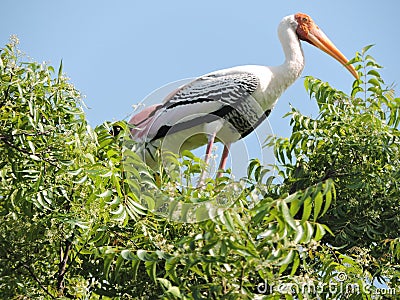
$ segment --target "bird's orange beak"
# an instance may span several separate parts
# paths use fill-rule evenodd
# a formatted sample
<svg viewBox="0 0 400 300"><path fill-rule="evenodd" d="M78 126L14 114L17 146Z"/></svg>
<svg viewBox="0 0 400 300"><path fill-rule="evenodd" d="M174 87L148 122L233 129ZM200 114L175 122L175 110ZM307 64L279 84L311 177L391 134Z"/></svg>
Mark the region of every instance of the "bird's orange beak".
<svg viewBox="0 0 400 300"><path fill-rule="evenodd" d="M357 72L353 66L348 64L348 60L337 48L323 32L313 21L310 17L304 14L298 13L300 14L296 14L296 18L299 24L297 31L299 38L310 43L311 44L320 49L334 58L342 64L357 80L359 77Z"/></svg>
<svg viewBox="0 0 400 300"><path fill-rule="evenodd" d="M341 63L357 80L359 77L357 72L353 66L348 64L348 60L337 48L323 32L322 30L315 26L309 31L308 38L309 42L315 46L331 56Z"/></svg>

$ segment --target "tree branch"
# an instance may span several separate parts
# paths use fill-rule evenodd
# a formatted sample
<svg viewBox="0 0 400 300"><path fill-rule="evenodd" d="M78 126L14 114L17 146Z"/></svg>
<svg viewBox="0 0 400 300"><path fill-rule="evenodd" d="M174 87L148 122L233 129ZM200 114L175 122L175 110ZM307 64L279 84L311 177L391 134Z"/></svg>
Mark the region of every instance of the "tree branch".
<svg viewBox="0 0 400 300"><path fill-rule="evenodd" d="M9 141L9 136L1 135L0 136L0 141L2 141L7 145L12 148L18 151L27 155L34 155L34 153L31 153L31 152L24 149L20 148ZM57 168L59 168L59 166L57 165L49 159L48 159L41 157L41 161L42 160L48 163L54 167Z"/></svg>
<svg viewBox="0 0 400 300"><path fill-rule="evenodd" d="M39 279L35 274L31 268L30 266L25 263L21 265L29 272L29 273L37 283L41 289L53 299L56 299L47 289L42 283Z"/></svg>
<svg viewBox="0 0 400 300"><path fill-rule="evenodd" d="M7 145L12 148L18 151L19 152L29 155L30 155L34 154L24 149L22 149L16 146L9 141L9 137L8 136L0 135L0 141L2 141Z"/></svg>
<svg viewBox="0 0 400 300"><path fill-rule="evenodd" d="M63 252L61 246L61 254L58 274L57 277L57 289L61 291L63 291L64 287L64 280L67 267L67 264L70 252L72 248L72 242L74 235L69 239L66 239L64 243L65 243L65 249Z"/></svg>

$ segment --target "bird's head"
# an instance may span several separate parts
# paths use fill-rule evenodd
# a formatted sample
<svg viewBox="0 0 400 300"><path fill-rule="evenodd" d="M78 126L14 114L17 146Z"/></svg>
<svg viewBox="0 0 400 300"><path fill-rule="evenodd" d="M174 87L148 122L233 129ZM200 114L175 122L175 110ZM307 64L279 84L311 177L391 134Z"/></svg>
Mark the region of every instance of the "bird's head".
<svg viewBox="0 0 400 300"><path fill-rule="evenodd" d="M324 33L315 23L310 16L303 13L298 13L294 15L297 26L296 32L299 39L307 42L311 44L325 52L334 58L347 68L347 70L358 80L358 74L352 65L348 65L348 60L337 48Z"/></svg>

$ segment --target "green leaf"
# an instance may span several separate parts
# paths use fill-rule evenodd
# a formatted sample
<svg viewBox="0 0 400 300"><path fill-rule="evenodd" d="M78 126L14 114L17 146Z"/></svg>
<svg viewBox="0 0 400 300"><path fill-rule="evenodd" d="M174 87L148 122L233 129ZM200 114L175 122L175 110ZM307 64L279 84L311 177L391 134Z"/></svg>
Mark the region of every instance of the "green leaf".
<svg viewBox="0 0 400 300"><path fill-rule="evenodd" d="M300 199L296 199L290 203L290 213L293 217L294 216L297 214L301 207L303 203L304 202Z"/></svg>
<svg viewBox="0 0 400 300"><path fill-rule="evenodd" d="M318 192L314 199L314 214L313 218L314 222L316 221L319 215L320 211L322 207L323 201L323 196L321 192Z"/></svg>
<svg viewBox="0 0 400 300"><path fill-rule="evenodd" d="M377 79L373 78L372 78L368 80L368 84L369 83L375 86L376 87L380 87L380 83Z"/></svg>
<svg viewBox="0 0 400 300"><path fill-rule="evenodd" d="M294 241L297 245L304 237L304 235L305 233L303 225L302 225L299 223L296 228L296 234L294 238Z"/></svg>
<svg viewBox="0 0 400 300"><path fill-rule="evenodd" d="M140 260L132 260L132 280L134 281L138 280L137 279L138 270L140 265Z"/></svg>
<svg viewBox="0 0 400 300"><path fill-rule="evenodd" d="M253 172L254 169L260 165L260 163L258 159L252 159L249 165L248 164L247 173L247 177L250 178L252 176Z"/></svg>
<svg viewBox="0 0 400 300"><path fill-rule="evenodd" d="M122 214L122 213L125 209L123 205L121 204L114 210L109 212L111 213L109 214L118 215Z"/></svg>
<svg viewBox="0 0 400 300"><path fill-rule="evenodd" d="M35 147L33 143L29 140L28 139L28 144L31 150L32 154L35 154Z"/></svg>
<svg viewBox="0 0 400 300"><path fill-rule="evenodd" d="M321 240L322 238L325 234L325 229L322 224L317 223L316 226L316 231L314 239L317 241Z"/></svg>
<svg viewBox="0 0 400 300"><path fill-rule="evenodd" d="M303 204L303 212L302 216L301 221L304 222L308 220L311 214L312 210L312 199L309 195L309 197L307 197Z"/></svg>
<svg viewBox="0 0 400 300"><path fill-rule="evenodd" d="M374 44L369 44L371 45L368 45L362 48L361 54L364 55L370 48L374 46Z"/></svg>
<svg viewBox="0 0 400 300"><path fill-rule="evenodd" d="M114 281L118 281L118 280L120 276L120 271L124 263L125 262L123 257L120 254L117 258L113 272L114 277Z"/></svg>
<svg viewBox="0 0 400 300"><path fill-rule="evenodd" d="M50 210L51 210L50 206L48 205L49 203L48 199L43 195L44 194L40 192L38 193L36 198L37 202L34 202L38 207L42 209L44 208Z"/></svg>
<svg viewBox="0 0 400 300"><path fill-rule="evenodd" d="M76 176L80 174L83 170L83 168L79 168L75 170L68 170L68 173L73 176Z"/></svg>
<svg viewBox="0 0 400 300"><path fill-rule="evenodd" d="M106 198L110 197L113 193L111 190L107 190L102 193L97 195L98 197L102 198Z"/></svg>
<svg viewBox="0 0 400 300"><path fill-rule="evenodd" d="M381 77L380 73L375 70L370 70L366 73L369 75L370 75L380 78Z"/></svg>
<svg viewBox="0 0 400 300"><path fill-rule="evenodd" d="M181 298L181 294L179 288L176 286L174 286L170 288L167 290L167 294L168 293L176 297Z"/></svg>
<svg viewBox="0 0 400 300"><path fill-rule="evenodd" d="M41 158L36 155L32 154L28 156L33 160L37 161L41 161Z"/></svg>
<svg viewBox="0 0 400 300"><path fill-rule="evenodd" d="M295 255L296 250L290 250L286 256L282 259L278 261L277 265L280 266L282 266L290 264L292 262Z"/></svg>
<svg viewBox="0 0 400 300"><path fill-rule="evenodd" d="M95 164L95 160L93 155L91 153L87 153L83 156L85 157L93 164Z"/></svg>
<svg viewBox="0 0 400 300"><path fill-rule="evenodd" d="M157 278L157 279L162 285L165 289L169 290L172 286L171 282L168 280L164 278Z"/></svg>
<svg viewBox="0 0 400 300"><path fill-rule="evenodd" d="M78 184L82 184L89 178L87 177L89 176L85 175L83 176L79 179L75 181L73 181L73 183Z"/></svg>
<svg viewBox="0 0 400 300"><path fill-rule="evenodd" d="M302 243L306 243L306 244L310 242L313 236L314 230L314 229L311 223L309 222L305 222L302 224L304 231L307 233L303 235L303 237L300 242Z"/></svg>
<svg viewBox="0 0 400 300"><path fill-rule="evenodd" d="M70 220L69 220L65 223L68 223L74 226L77 226L82 229L87 229L89 228L88 223L88 222L81 221L79 220L72 219Z"/></svg>
<svg viewBox="0 0 400 300"><path fill-rule="evenodd" d="M259 234L258 233L258 238L268 238L277 232L278 228L275 224L270 224L268 227L268 229L264 231Z"/></svg>
<svg viewBox="0 0 400 300"><path fill-rule="evenodd" d="M293 261L293 263L290 275L292 276L295 275L296 272L300 264L300 260L298 252L296 251Z"/></svg>
<svg viewBox="0 0 400 300"><path fill-rule="evenodd" d="M282 214L284 218L287 223L291 227L292 227L295 231L297 227L293 218L290 213L289 209L285 201L286 200L280 200L280 207L281 205Z"/></svg>
<svg viewBox="0 0 400 300"><path fill-rule="evenodd" d="M114 254L109 254L105 256L104 261L104 265L103 270L104 274L107 279L109 278L109 274L111 266L112 263L114 258Z"/></svg>
<svg viewBox="0 0 400 300"><path fill-rule="evenodd" d="M175 286L172 286L171 282L168 280L164 278L157 278L157 279L162 285L165 290L166 290L165 293L173 296L179 298L181 298L181 294L179 288Z"/></svg>
<svg viewBox="0 0 400 300"><path fill-rule="evenodd" d="M229 210L225 210L223 214L225 218L225 222L224 224L228 230L228 231L233 232L235 232L235 226L233 222L232 215L231 217L231 212Z"/></svg>
<svg viewBox="0 0 400 300"><path fill-rule="evenodd" d="M227 242L229 246L232 250L234 250L243 256L247 256L258 257L258 254L256 250L251 247L247 246L247 247L240 244L236 242L229 240L227 240Z"/></svg>
<svg viewBox="0 0 400 300"><path fill-rule="evenodd" d="M331 204L332 200L332 192L329 190L330 191L326 192L325 197L325 201L324 208L321 214L320 215L321 218L328 210ZM333 186L332 188L334 188Z"/></svg>
<svg viewBox="0 0 400 300"><path fill-rule="evenodd" d="M155 261L145 261L146 270L149 276L153 281L155 284L157 281L157 262Z"/></svg>
<svg viewBox="0 0 400 300"><path fill-rule="evenodd" d="M189 158L190 159L194 159L195 157L194 155L191 151L185 150L183 151L182 152L182 156L185 157Z"/></svg>
<svg viewBox="0 0 400 300"><path fill-rule="evenodd" d="M125 249L121 251L121 257L122 257L126 260L137 260L137 257L131 250Z"/></svg>
<svg viewBox="0 0 400 300"><path fill-rule="evenodd" d="M140 214L145 214L144 211L148 210L145 208L147 207L145 207L140 204L136 202L131 199L128 198L127 201L128 204L135 208L135 211Z"/></svg>
<svg viewBox="0 0 400 300"><path fill-rule="evenodd" d="M58 71L58 81L60 81L62 75L63 67L63 62L61 59L60 64Z"/></svg>
<svg viewBox="0 0 400 300"><path fill-rule="evenodd" d="M136 254L139 259L146 262L151 261L155 261L158 259L156 258L155 258L145 250L141 249L139 249Z"/></svg>

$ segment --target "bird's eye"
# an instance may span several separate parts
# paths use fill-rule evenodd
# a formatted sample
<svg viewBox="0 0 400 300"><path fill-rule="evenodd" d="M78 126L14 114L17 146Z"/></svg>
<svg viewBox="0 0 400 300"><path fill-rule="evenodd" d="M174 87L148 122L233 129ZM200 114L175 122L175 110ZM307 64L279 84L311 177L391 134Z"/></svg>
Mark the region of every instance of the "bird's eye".
<svg viewBox="0 0 400 300"><path fill-rule="evenodd" d="M308 22L308 18L307 17L303 17L302 20L303 22L307 23Z"/></svg>

